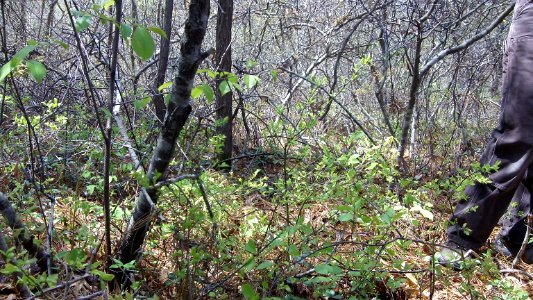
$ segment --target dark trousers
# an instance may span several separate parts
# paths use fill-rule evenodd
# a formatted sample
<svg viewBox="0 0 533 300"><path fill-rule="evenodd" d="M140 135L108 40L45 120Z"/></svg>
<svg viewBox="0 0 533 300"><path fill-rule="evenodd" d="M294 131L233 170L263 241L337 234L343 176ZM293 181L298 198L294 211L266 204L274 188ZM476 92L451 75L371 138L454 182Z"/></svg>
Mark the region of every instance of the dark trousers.
<svg viewBox="0 0 533 300"><path fill-rule="evenodd" d="M503 219L503 227L501 236L518 245L522 243L526 228L526 216L530 209L531 196L533 192L533 7L533 0L517 0L511 26L504 50L503 67L501 112L499 126L492 132L492 137L481 158L481 163L493 165L499 162L499 169L489 175L490 184L477 183L466 190L467 200L459 202L450 219L451 224L448 230L448 239L468 249L478 250L486 241L502 216L508 211L508 213ZM514 202L509 211L510 201Z"/></svg>

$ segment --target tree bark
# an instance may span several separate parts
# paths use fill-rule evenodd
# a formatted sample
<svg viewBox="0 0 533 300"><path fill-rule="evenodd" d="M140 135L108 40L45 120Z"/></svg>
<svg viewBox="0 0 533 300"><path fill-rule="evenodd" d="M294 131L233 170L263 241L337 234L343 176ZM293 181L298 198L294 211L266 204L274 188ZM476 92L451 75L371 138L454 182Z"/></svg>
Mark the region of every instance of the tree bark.
<svg viewBox="0 0 533 300"><path fill-rule="evenodd" d="M232 49L231 45L232 35L233 0L219 0L216 33L216 49L215 60L217 64L217 72L231 72L232 60ZM226 76L222 75L217 77L216 84L216 117L218 121L226 119L227 120L216 127L216 134L224 136L224 141L222 151L219 156L219 161L222 163L221 168L231 168L231 161L233 144L232 133L232 91L222 95L218 88L220 83L224 81Z"/></svg>
<svg viewBox="0 0 533 300"><path fill-rule="evenodd" d="M48 270L47 255L43 249L35 243L33 237L27 228L22 222L19 218L17 214L6 195L0 192L0 212L6 220L7 224L14 232L18 232L18 234L15 234L17 239L28 252L29 255L36 258L38 266L42 272Z"/></svg>
<svg viewBox="0 0 533 300"><path fill-rule="evenodd" d="M110 204L111 200L110 183L111 166L112 144L112 116L107 116L105 132L103 135L105 147L104 164L104 197L105 233L105 243L106 265L106 270L112 264L111 255L112 255L111 242L111 219ZM122 19L122 0L115 1L116 13L116 24L110 24L110 31L112 36L109 71L109 90L107 107L110 112L113 111L117 74L117 61L119 41L120 32L119 31L119 25Z"/></svg>
<svg viewBox="0 0 533 300"><path fill-rule="evenodd" d="M23 277L23 274L20 272L15 272L14 277L14 278L16 282L16 286L17 290L22 298L25 299L32 297L32 294L28 287L22 283L17 281ZM5 242L5 238L1 230L0 232L0 250L4 252L6 254L9 249L7 243ZM9 262L14 265L17 265L17 262L15 258L10 259L9 260L7 256L4 256L4 261Z"/></svg>
<svg viewBox="0 0 533 300"><path fill-rule="evenodd" d="M164 100L164 96L158 91L158 87L162 85L165 81L165 77L168 66L169 55L170 51L170 43L172 20L173 8L174 4L174 0L166 0L165 3L164 19L164 23L163 28L168 38L161 37L159 61L157 73L154 84L154 95L153 101L156 113L156 115L160 122L164 121L166 110L166 106Z"/></svg>
<svg viewBox="0 0 533 300"><path fill-rule="evenodd" d="M178 64L178 73L174 80L168 107L158 140L146 176L152 186L143 189L137 198L133 214L119 248L118 257L121 262L126 263L136 260L139 256L141 246L149 229L149 224L154 212L154 206L157 202L158 196L158 189L152 185L165 179L167 170L174 153L177 139L191 111L190 96L194 78L199 65L211 52L201 52L201 46L206 32L210 8L210 0L192 0L189 9L189 16L186 22L184 36L181 43L180 57ZM117 279L121 285L127 287L130 283L127 279L128 271L116 271Z"/></svg>
<svg viewBox="0 0 533 300"><path fill-rule="evenodd" d="M398 159L398 170L405 171L405 162L404 157L407 144L408 140L409 131L411 124L416 103L418 90L420 86L421 82L420 68L421 52L423 39L422 34L422 25L418 23L417 30L417 35L415 53L413 58L412 69L412 76L410 88L408 105L404 117L402 124L402 129L401 134L400 145L398 150L399 154Z"/></svg>

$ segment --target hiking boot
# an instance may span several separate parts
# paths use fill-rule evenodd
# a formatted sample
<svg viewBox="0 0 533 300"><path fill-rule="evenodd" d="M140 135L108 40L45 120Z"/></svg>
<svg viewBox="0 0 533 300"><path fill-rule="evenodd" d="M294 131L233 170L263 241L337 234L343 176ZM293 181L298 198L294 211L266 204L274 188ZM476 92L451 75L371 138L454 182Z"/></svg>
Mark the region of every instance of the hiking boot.
<svg viewBox="0 0 533 300"><path fill-rule="evenodd" d="M454 271L459 271L463 269L463 263L466 259L470 258L472 251L466 249L459 245L454 243L448 242L441 251L436 253L435 256L439 264L446 267L451 267Z"/></svg>
<svg viewBox="0 0 533 300"><path fill-rule="evenodd" d="M508 239L501 237L497 237L492 246L495 251L509 258L511 257L515 257L518 253L520 249L521 245L510 242ZM521 258L524 263L529 264L533 264L533 244L528 244Z"/></svg>

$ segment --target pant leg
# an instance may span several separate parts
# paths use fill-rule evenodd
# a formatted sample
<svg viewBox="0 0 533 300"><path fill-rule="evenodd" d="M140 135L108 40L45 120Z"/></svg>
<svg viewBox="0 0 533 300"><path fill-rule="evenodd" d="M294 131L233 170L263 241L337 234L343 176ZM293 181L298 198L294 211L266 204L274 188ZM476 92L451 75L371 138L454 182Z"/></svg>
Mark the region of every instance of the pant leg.
<svg viewBox="0 0 533 300"><path fill-rule="evenodd" d="M503 239L513 247L518 249L522 243L526 233L527 215L530 209L531 197L531 192L526 182L521 182L517 189L516 193L515 193L510 206L502 218L502 228L498 236Z"/></svg>
<svg viewBox="0 0 533 300"><path fill-rule="evenodd" d="M493 132L491 141L487 145L481 160L482 164L499 164L499 170L489 175L490 184L477 183L466 190L467 200L459 202L450 219L451 224L448 230L448 237L450 241L457 243L466 248L477 250L483 245L506 210L520 184L526 177L528 168L533 163L533 0L518 0L504 53L502 91L502 104L499 126Z"/></svg>

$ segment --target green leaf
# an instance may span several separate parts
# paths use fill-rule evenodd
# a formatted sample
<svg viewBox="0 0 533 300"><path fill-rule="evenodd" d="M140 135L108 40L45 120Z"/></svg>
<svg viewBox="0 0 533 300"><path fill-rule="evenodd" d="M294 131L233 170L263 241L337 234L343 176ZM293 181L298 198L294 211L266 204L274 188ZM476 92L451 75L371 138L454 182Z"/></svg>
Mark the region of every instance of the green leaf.
<svg viewBox="0 0 533 300"><path fill-rule="evenodd" d="M31 52L36 49L36 45L30 45L26 46L17 52L14 56L14 57L19 59L19 61L26 58L29 54Z"/></svg>
<svg viewBox="0 0 533 300"><path fill-rule="evenodd" d="M350 165L354 165L359 163L360 161L360 155L356 154L352 154L348 160L347 164Z"/></svg>
<svg viewBox="0 0 533 300"><path fill-rule="evenodd" d="M5 64L4 64L0 70L0 82L2 82L9 74L13 70L11 61L9 61Z"/></svg>
<svg viewBox="0 0 533 300"><path fill-rule="evenodd" d="M259 295L253 288L250 284L243 284L241 287L241 291L245 299L250 300L257 300L259 299Z"/></svg>
<svg viewBox="0 0 533 300"><path fill-rule="evenodd" d="M213 102L214 98L214 92L212 88L209 84L205 83L203 84L202 85L202 89L205 96L207 100L207 104L211 104Z"/></svg>
<svg viewBox="0 0 533 300"><path fill-rule="evenodd" d="M45 67L41 62L33 60L30 60L26 62L29 74L39 83L41 83L44 78L45 77L47 72Z"/></svg>
<svg viewBox="0 0 533 300"><path fill-rule="evenodd" d="M211 70L207 70L207 75L212 79L213 79L217 76L217 72Z"/></svg>
<svg viewBox="0 0 533 300"><path fill-rule="evenodd" d="M86 29L90 26L91 17L87 15L84 15L76 19L75 26L75 28L76 32L80 32Z"/></svg>
<svg viewBox="0 0 533 300"><path fill-rule="evenodd" d="M148 27L147 29L157 34L166 39L168 39L168 37L165 31L158 27L157 27L151 26L153 27Z"/></svg>
<svg viewBox="0 0 533 300"><path fill-rule="evenodd" d="M337 279L330 277L319 276L309 279L309 282L312 283L328 283Z"/></svg>
<svg viewBox="0 0 533 300"><path fill-rule="evenodd" d="M114 275L112 274L108 274L102 271L98 270L92 270L91 273L97 276L104 281L110 281L114 279Z"/></svg>
<svg viewBox="0 0 533 300"><path fill-rule="evenodd" d="M254 268L256 264L255 263L255 259L252 257L244 264L243 269L246 272L251 272Z"/></svg>
<svg viewBox="0 0 533 300"><path fill-rule="evenodd" d="M105 107L102 107L101 109L104 114L107 118L111 118L113 116L111 112Z"/></svg>
<svg viewBox="0 0 533 300"><path fill-rule="evenodd" d="M95 185L88 185L87 188L87 193L90 195L92 195L94 192L97 186Z"/></svg>
<svg viewBox="0 0 533 300"><path fill-rule="evenodd" d="M54 39L53 40L54 42L60 45L63 49L67 50L71 47L68 44L60 40Z"/></svg>
<svg viewBox="0 0 533 300"><path fill-rule="evenodd" d="M128 270L133 270L135 267L136 261L134 260L131 261L123 265L124 268Z"/></svg>
<svg viewBox="0 0 533 300"><path fill-rule="evenodd" d="M246 243L245 248L245 250L250 253L255 254L257 251L257 249L255 241L252 239L251 239Z"/></svg>
<svg viewBox="0 0 533 300"><path fill-rule="evenodd" d="M123 39L127 39L131 37L133 31L131 27L132 26L130 26L126 24L122 23L120 26L120 32L123 38Z"/></svg>
<svg viewBox="0 0 533 300"><path fill-rule="evenodd" d="M197 99L203 94L203 90L201 86L196 86L198 87L194 87L191 91L191 96L193 99Z"/></svg>
<svg viewBox="0 0 533 300"><path fill-rule="evenodd" d="M161 85L158 87L158 91L160 92L165 89L171 86L172 86L173 82L169 81L171 82L166 82Z"/></svg>
<svg viewBox="0 0 533 300"><path fill-rule="evenodd" d="M148 105L151 101L152 100L151 97L147 97L149 96L145 97L140 100L136 100L134 103L135 109L139 110L142 109Z"/></svg>
<svg viewBox="0 0 533 300"><path fill-rule="evenodd" d="M275 69L271 71L271 76L273 80L276 80L278 77L278 71L279 70Z"/></svg>
<svg viewBox="0 0 533 300"><path fill-rule="evenodd" d="M341 213L339 217L339 221L344 222L350 221L353 220L354 216L352 213Z"/></svg>
<svg viewBox="0 0 533 300"><path fill-rule="evenodd" d="M104 0L102 1L101 1L103 9L108 10L111 6L115 4L115 0L110 0L106 1Z"/></svg>
<svg viewBox="0 0 533 300"><path fill-rule="evenodd" d="M155 50L155 43L149 31L145 28L141 27L137 27L133 33L132 38L132 47L134 51L142 60L146 60L150 58L153 54Z"/></svg>
<svg viewBox="0 0 533 300"><path fill-rule="evenodd" d="M242 88L239 83L234 82L230 81L229 83L231 86L232 87L237 90L240 91L242 91Z"/></svg>
<svg viewBox="0 0 533 300"><path fill-rule="evenodd" d="M315 270L318 274L327 275L337 275L342 273L342 269L341 268L337 266L333 266L328 264L320 264L315 266Z"/></svg>
<svg viewBox="0 0 533 300"><path fill-rule="evenodd" d="M288 245L288 251L289 255L295 257L295 256L299 256L300 254L300 252L297 246L292 244L290 245Z"/></svg>
<svg viewBox="0 0 533 300"><path fill-rule="evenodd" d="M21 269L14 265L13 264L7 263L4 267L0 272L0 273L7 274L12 274L16 272L19 272L20 270Z"/></svg>
<svg viewBox="0 0 533 300"><path fill-rule="evenodd" d="M119 260L112 258L112 259L114 263L109 268L113 269L130 270L134 270L136 261L134 260L133 260L125 264L123 263Z"/></svg>
<svg viewBox="0 0 533 300"><path fill-rule="evenodd" d="M321 264L316 266L315 267L315 271L320 274L328 274L329 272L329 268L330 266L326 264Z"/></svg>
<svg viewBox="0 0 533 300"><path fill-rule="evenodd" d="M83 267L83 263L84 263L87 257L85 253L82 249L78 248L75 248L67 252L64 255L65 261L68 265L77 269L79 269Z"/></svg>
<svg viewBox="0 0 533 300"><path fill-rule="evenodd" d="M226 78L230 83L231 84L238 84L238 78L235 74L228 72L223 72L221 75L228 77Z"/></svg>
<svg viewBox="0 0 533 300"><path fill-rule="evenodd" d="M269 248L272 248L282 246L285 244L283 240L281 238L277 238L275 239L270 243Z"/></svg>
<svg viewBox="0 0 533 300"><path fill-rule="evenodd" d="M218 119L215 120L215 127L219 127L224 125L228 123L229 119L227 115L226 117Z"/></svg>
<svg viewBox="0 0 533 300"><path fill-rule="evenodd" d="M51 274L47 276L46 277L45 281L49 288L50 287L55 287L57 284L59 275L57 274Z"/></svg>
<svg viewBox="0 0 533 300"><path fill-rule="evenodd" d="M251 60L247 60L246 64L246 68L249 69L251 69L258 65L259 64L255 61Z"/></svg>
<svg viewBox="0 0 533 300"><path fill-rule="evenodd" d="M228 81L224 80L219 85L219 91L220 91L222 96L230 92L231 92L231 88L229 84L228 85Z"/></svg>
<svg viewBox="0 0 533 300"><path fill-rule="evenodd" d="M265 261L263 262L256 267L256 270L260 270L269 268L273 266L275 264L271 261Z"/></svg>
<svg viewBox="0 0 533 300"><path fill-rule="evenodd" d="M245 74L244 76L244 80L245 86L249 89L250 89L256 86L259 81L259 77L255 75Z"/></svg>
<svg viewBox="0 0 533 300"><path fill-rule="evenodd" d="M393 218L394 218L396 213L392 208L388 208L386 212L384 214L380 215L380 219L387 224L391 224L393 222Z"/></svg>

